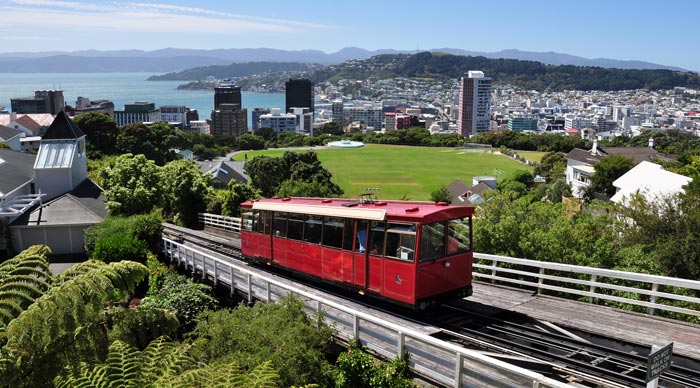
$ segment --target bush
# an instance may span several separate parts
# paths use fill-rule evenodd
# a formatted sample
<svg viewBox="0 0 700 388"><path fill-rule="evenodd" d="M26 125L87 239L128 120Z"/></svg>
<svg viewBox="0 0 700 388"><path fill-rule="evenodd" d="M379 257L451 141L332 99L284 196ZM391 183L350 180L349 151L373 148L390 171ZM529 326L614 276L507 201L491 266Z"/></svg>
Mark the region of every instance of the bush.
<svg viewBox="0 0 700 388"><path fill-rule="evenodd" d="M355 388L386 387L395 388L414 387L415 385L410 377L410 373L407 353L388 363L376 361L373 357L364 351L361 344L355 339L350 341L347 352L340 354L336 363L335 377L336 387L341 388Z"/></svg>
<svg viewBox="0 0 700 388"><path fill-rule="evenodd" d="M145 242L127 234L121 233L103 237L98 240L90 257L107 263L128 260L144 263L148 252L148 247Z"/></svg>

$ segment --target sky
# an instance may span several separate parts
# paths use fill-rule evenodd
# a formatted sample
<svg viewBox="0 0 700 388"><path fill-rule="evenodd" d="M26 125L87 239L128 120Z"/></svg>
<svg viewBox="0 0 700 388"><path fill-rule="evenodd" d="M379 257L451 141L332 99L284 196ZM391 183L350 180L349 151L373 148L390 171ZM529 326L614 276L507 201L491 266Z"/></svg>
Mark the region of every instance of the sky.
<svg viewBox="0 0 700 388"><path fill-rule="evenodd" d="M419 50L450 48L489 52L511 49L542 52L551 51L585 57L646 61L700 71L700 51L698 47L697 0L506 0L473 1L469 0L324 0L246 0L180 0L153 2L108 1L0 0L0 52L74 51L87 49L108 50L136 49L151 50L169 47L206 49L227 48L273 48L291 50L315 49L330 53L346 47L359 47L370 50L382 49Z"/></svg>

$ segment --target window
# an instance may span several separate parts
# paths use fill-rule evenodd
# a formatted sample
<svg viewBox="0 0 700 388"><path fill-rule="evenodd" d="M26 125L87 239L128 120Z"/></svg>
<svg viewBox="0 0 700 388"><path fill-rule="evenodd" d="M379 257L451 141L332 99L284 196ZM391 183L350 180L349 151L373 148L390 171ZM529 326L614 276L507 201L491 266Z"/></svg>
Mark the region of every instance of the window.
<svg viewBox="0 0 700 388"><path fill-rule="evenodd" d="M305 217L301 214L294 214L290 213L288 219L287 234L287 238L297 240L302 240L303 234Z"/></svg>
<svg viewBox="0 0 700 388"><path fill-rule="evenodd" d="M384 254L385 230L385 223L382 221L378 222L376 221L371 223L371 226L369 238L369 245L370 249L369 253L372 255L381 256Z"/></svg>
<svg viewBox="0 0 700 388"><path fill-rule="evenodd" d="M252 231L255 232L259 232L260 226L260 221L259 223L260 215L260 211L258 210L253 210L252 221Z"/></svg>
<svg viewBox="0 0 700 388"><path fill-rule="evenodd" d="M309 216L305 223L303 237L304 235L303 241L315 244L319 244L321 242L322 220L322 216Z"/></svg>
<svg viewBox="0 0 700 388"><path fill-rule="evenodd" d="M420 249L420 261L422 262L434 260L445 256L445 225L442 221L437 223L428 224L421 226Z"/></svg>
<svg viewBox="0 0 700 388"><path fill-rule="evenodd" d="M345 221L344 236L344 244L343 248L346 250L353 250L354 230L355 221L353 220L346 219Z"/></svg>
<svg viewBox="0 0 700 388"><path fill-rule="evenodd" d="M339 218L333 218L327 217L324 221L322 234L323 240L322 244L326 246L337 248L343 248L343 236L344 224L343 219Z"/></svg>
<svg viewBox="0 0 700 388"><path fill-rule="evenodd" d="M287 237L287 217L288 217L287 213L279 213L275 213L273 225L273 233L275 237Z"/></svg>
<svg viewBox="0 0 700 388"><path fill-rule="evenodd" d="M264 233L265 234L270 235L272 230L272 218L273 212L269 211L263 211L261 215L261 226L260 233Z"/></svg>
<svg viewBox="0 0 700 388"><path fill-rule="evenodd" d="M241 223L242 230L247 231L251 231L254 229L252 228L253 222L253 211L250 209L245 208L241 208L241 213L242 225Z"/></svg>
<svg viewBox="0 0 700 388"><path fill-rule="evenodd" d="M447 256L467 252L471 250L471 240L470 221L469 217L464 219L457 219L449 220L447 224L448 229L447 236Z"/></svg>
<svg viewBox="0 0 700 388"><path fill-rule="evenodd" d="M386 256L408 261L414 261L416 238L416 225L390 223L387 228L386 235Z"/></svg>
<svg viewBox="0 0 700 388"><path fill-rule="evenodd" d="M355 251L363 253L366 251L367 245L367 221L357 221L357 230L356 234L357 238L355 246Z"/></svg>

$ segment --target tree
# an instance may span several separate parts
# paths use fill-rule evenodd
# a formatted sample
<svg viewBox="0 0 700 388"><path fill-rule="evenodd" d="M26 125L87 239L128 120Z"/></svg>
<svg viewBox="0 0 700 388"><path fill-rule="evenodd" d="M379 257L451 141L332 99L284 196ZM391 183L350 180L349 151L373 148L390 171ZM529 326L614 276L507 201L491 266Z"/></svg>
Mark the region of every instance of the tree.
<svg viewBox="0 0 700 388"><path fill-rule="evenodd" d="M282 158L278 158L266 156L257 156L249 160L245 165L244 170L251 180L251 184L254 188L258 189L263 197L271 197L275 195L283 181L287 179L287 166Z"/></svg>
<svg viewBox="0 0 700 388"><path fill-rule="evenodd" d="M176 153L171 150L184 146L187 142L184 133L167 122L162 121L152 124L150 127L140 122L126 125L122 128L117 138L117 150L122 153L143 154L149 159L154 161L157 165L161 166L168 162L177 159Z"/></svg>
<svg viewBox="0 0 700 388"><path fill-rule="evenodd" d="M273 128L267 127L261 127L254 133L254 135L261 137L266 141L272 140L275 136L275 132Z"/></svg>
<svg viewBox="0 0 700 388"><path fill-rule="evenodd" d="M327 135L329 134L335 136L340 136L344 134L344 132L341 127L340 124L333 122L329 122L324 124L320 127L320 128L316 130L316 134L321 135Z"/></svg>
<svg viewBox="0 0 700 388"><path fill-rule="evenodd" d="M616 189L613 185L614 181L634 167L634 161L630 158L619 155L613 155L604 158L594 165L595 172L591 177L591 183L595 191L611 196L615 194Z"/></svg>
<svg viewBox="0 0 700 388"><path fill-rule="evenodd" d="M41 295L34 294L27 306L5 325L0 326L0 387L27 387L50 386L54 377L67 365L82 361L94 362L107 351L107 339L103 308L105 304L121 301L127 292L133 292L135 288L147 275L146 267L137 263L125 261L107 264L94 261L77 264L70 270L47 281L52 286L44 291L37 289ZM15 268L23 259L49 263L45 258L46 248L31 248L11 264ZM0 276L0 288L7 286L13 288L18 276L30 280L34 275L24 275L15 271L4 271L4 265L0 270L0 274L9 276ZM45 264L38 263L28 268L42 268Z"/></svg>
<svg viewBox="0 0 700 388"><path fill-rule="evenodd" d="M451 203L453 199L451 195L448 191L446 186L442 186L437 190L432 192L431 195L431 201L438 203L438 202L442 202Z"/></svg>
<svg viewBox="0 0 700 388"><path fill-rule="evenodd" d="M116 142L119 130L114 119L110 116L106 114L94 112L88 112L75 117L74 123L86 134L87 148L92 158L96 154L103 154L108 155L113 154L116 150Z"/></svg>
<svg viewBox="0 0 700 388"><path fill-rule="evenodd" d="M249 134L245 134L237 137L238 148L242 150L259 150L265 148L265 140L263 137Z"/></svg>
<svg viewBox="0 0 700 388"><path fill-rule="evenodd" d="M249 307L241 306L233 310L222 310L204 313L200 318L194 333L200 340L193 344L193 354L197 359L212 364L220 361L235 362L247 371L270 360L271 366L280 373L280 385L286 387L311 383L327 386L330 382L330 366L324 354L331 339L331 330L324 327L319 328L318 322L312 322L304 311L302 302L292 297L284 297L277 303L262 303Z"/></svg>
<svg viewBox="0 0 700 388"><path fill-rule="evenodd" d="M534 168L534 174L547 178L549 180L555 179L565 174L567 163L566 155L562 152L547 152L542 158L539 164Z"/></svg>
<svg viewBox="0 0 700 388"><path fill-rule="evenodd" d="M222 215L236 217L240 217L240 204L246 201L253 199L260 198L260 192L249 185L236 183L232 180L229 184L229 189L225 192L224 199L222 206Z"/></svg>
<svg viewBox="0 0 700 388"><path fill-rule="evenodd" d="M148 213L161 204L161 178L159 169L152 160L147 159L144 155L140 154L135 156L131 154L125 154L118 157L113 167L105 169L103 173L104 193L108 199L107 208L111 215L128 215Z"/></svg>
<svg viewBox="0 0 700 388"><path fill-rule="evenodd" d="M198 218L198 213L206 211L208 200L212 192L209 179L205 176L193 162L189 160L177 160L169 163L162 168L161 173L162 181L160 185L162 191L165 216L175 216L182 221L183 225L189 227L196 225Z"/></svg>

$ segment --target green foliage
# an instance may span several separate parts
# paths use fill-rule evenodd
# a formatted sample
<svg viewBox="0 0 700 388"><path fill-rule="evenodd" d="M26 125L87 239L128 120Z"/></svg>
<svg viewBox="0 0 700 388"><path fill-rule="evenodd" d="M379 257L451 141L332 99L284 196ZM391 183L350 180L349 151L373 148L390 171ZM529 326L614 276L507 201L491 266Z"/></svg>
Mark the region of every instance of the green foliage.
<svg viewBox="0 0 700 388"><path fill-rule="evenodd" d="M143 300L142 307L166 309L174 312L181 325L182 332L187 332L191 330L196 323L198 317L203 311L214 308L217 304L217 300L211 296L211 287L207 285L195 282L191 279L176 273L166 273L163 277L162 285L154 294L150 289L147 298Z"/></svg>
<svg viewBox="0 0 700 388"><path fill-rule="evenodd" d="M237 363L245 370L250 370L270 360L272 367L280 373L280 385L285 387L302 384L315 383L325 386L329 383L329 365L325 358L325 350L331 339L330 330L326 328L319 328L315 322L311 322L303 310L303 304L297 299L286 297L278 303L257 304L252 307L240 307L230 311L207 312L201 316L194 333L201 341L194 343L193 352L199 359L212 363L220 361Z"/></svg>
<svg viewBox="0 0 700 388"><path fill-rule="evenodd" d="M172 336L176 334L180 324L174 312L169 310L139 306L140 307L127 309L119 308L112 308L108 310L107 319L110 326L109 336L110 342L119 341L123 342L138 349L144 349L152 341L162 336Z"/></svg>
<svg viewBox="0 0 700 388"><path fill-rule="evenodd" d="M268 141L274 139L275 135L276 135L273 128L267 127L260 127L255 133L255 135L261 137L266 141Z"/></svg>
<svg viewBox="0 0 700 388"><path fill-rule="evenodd" d="M151 125L150 127L140 122L126 125L120 131L116 142L117 151L121 153L142 154L157 165L161 166L169 162L177 159L176 153L171 149L180 148L186 145L187 141L183 132L179 129L164 121L160 121Z"/></svg>
<svg viewBox="0 0 700 388"><path fill-rule="evenodd" d="M195 386L202 387L225 388L233 387L250 388L274 388L278 387L279 375L269 361L261 364L246 373L244 369L234 362L225 363L221 362L208 365L202 368L193 369L185 372L170 382L168 382L162 387L183 388L190 388Z"/></svg>
<svg viewBox="0 0 700 388"><path fill-rule="evenodd" d="M541 176L550 180L559 178L565 174L567 162L566 155L562 152L547 152L542 158L539 164L534 168L534 174Z"/></svg>
<svg viewBox="0 0 700 388"><path fill-rule="evenodd" d="M224 197L221 214L225 216L240 217L240 204L249 200L259 198L261 197L259 191L248 185L236 183L232 180L229 184L229 189L224 192Z"/></svg>
<svg viewBox="0 0 700 388"><path fill-rule="evenodd" d="M101 154L106 155L114 154L116 150L116 142L119 130L114 119L110 116L106 114L94 112L89 112L75 116L74 123L86 134L87 148L88 152L91 158Z"/></svg>
<svg viewBox="0 0 700 388"><path fill-rule="evenodd" d="M118 157L113 167L105 169L103 173L105 190L104 195L108 198L107 209L111 215L130 215L150 212L161 203L161 179L158 166L143 155L124 154Z"/></svg>
<svg viewBox="0 0 700 388"><path fill-rule="evenodd" d="M364 351L359 341L352 339L349 344L347 352L342 353L338 358L336 362L336 369L334 373L336 387L341 388L363 388L382 387L401 388L405 387L409 388L415 386L410 376L410 372L408 362L408 354L399 357L390 363L382 363L378 362L370 355Z"/></svg>
<svg viewBox="0 0 700 388"><path fill-rule="evenodd" d="M48 247L40 245L33 245L12 258L0 263L0 345L3 341L5 328L9 323L25 310L51 286L51 274L46 254L51 252Z"/></svg>
<svg viewBox="0 0 700 388"><path fill-rule="evenodd" d="M261 73L268 72L306 71L318 65L294 62L272 62L260 61L256 62L235 63L228 65L214 65L197 67L180 71L157 75L150 76L147 80L203 80L210 76L219 79L244 77Z"/></svg>
<svg viewBox="0 0 700 388"><path fill-rule="evenodd" d="M123 260L127 259L144 262L149 249L157 251L161 229L161 218L153 213L146 215L137 215L129 217L117 217L109 216L99 223L85 230L84 246L87 253L93 258L107 262Z"/></svg>
<svg viewBox="0 0 700 388"><path fill-rule="evenodd" d="M237 137L238 148L242 150L259 150L265 148L265 143L266 139L257 135L245 134Z"/></svg>
<svg viewBox="0 0 700 388"><path fill-rule="evenodd" d="M205 211L210 196L213 192L209 180L192 161L184 160L178 160L169 163L163 167L161 173L162 179L158 188L162 191L165 215L176 216L182 223L185 227L194 227L197 223L198 213Z"/></svg>
<svg viewBox="0 0 700 388"><path fill-rule="evenodd" d="M79 364L77 368L66 369L64 375L57 376L54 381L57 388L90 388L113 387L169 387L173 378L179 376L184 369L193 367L194 361L189 355L187 346L178 346L161 336L150 343L146 349L141 352L128 344L118 340L110 345L107 357L104 362L94 366L84 362Z"/></svg>
<svg viewBox="0 0 700 388"><path fill-rule="evenodd" d="M148 248L145 242L127 234L118 234L112 235L104 236L98 240L90 256L91 258L103 261L107 263L115 261L130 260L141 262L145 261Z"/></svg>
<svg viewBox="0 0 700 388"><path fill-rule="evenodd" d="M437 190L432 192L431 195L430 199L431 201L436 203L441 202L451 203L453 198L452 197L448 191L446 186L442 186Z"/></svg>
<svg viewBox="0 0 700 388"><path fill-rule="evenodd" d="M333 122L329 122L322 125L319 129L315 130L316 135L329 135L340 136L344 134L344 132L340 125L340 124Z"/></svg>
<svg viewBox="0 0 700 388"><path fill-rule="evenodd" d="M72 272L74 276L61 282L47 291L14 319L7 324L4 335L0 343L0 387L27 387L48 386L53 379L65 366L81 360L94 361L106 350L107 340L104 329L104 303L115 302L123 297L123 292L132 292L147 274L145 266L137 263L124 261L119 263L103 264L89 262L78 266L88 266L88 270L77 269Z"/></svg>
<svg viewBox="0 0 700 388"><path fill-rule="evenodd" d="M260 191L263 197L271 197L277 194L281 196L313 196L336 197L340 196L344 193L340 187L331 181L332 174L322 166L315 151L299 152L285 152L281 158L276 158L264 156L257 156L247 162L244 168L252 182L252 186Z"/></svg>
<svg viewBox="0 0 700 388"><path fill-rule="evenodd" d="M613 185L613 182L634 167L634 162L632 159L619 155L613 155L604 158L594 165L595 172L591 177L591 186L593 186L595 190L608 196L611 196L615 194L616 189Z"/></svg>

